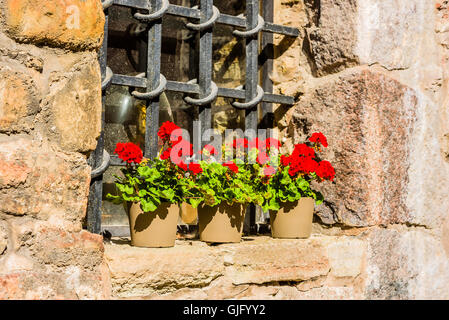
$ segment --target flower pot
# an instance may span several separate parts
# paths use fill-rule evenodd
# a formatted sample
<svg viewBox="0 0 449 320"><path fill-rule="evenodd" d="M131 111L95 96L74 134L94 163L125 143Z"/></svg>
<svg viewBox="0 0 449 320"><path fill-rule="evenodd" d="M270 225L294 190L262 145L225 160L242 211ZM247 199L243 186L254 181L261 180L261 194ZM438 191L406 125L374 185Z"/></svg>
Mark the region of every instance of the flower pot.
<svg viewBox="0 0 449 320"><path fill-rule="evenodd" d="M309 238L311 234L314 208L314 198L302 198L298 201L284 203L279 211L270 211L270 219L272 238Z"/></svg>
<svg viewBox="0 0 449 320"><path fill-rule="evenodd" d="M178 204L166 203L161 203L157 209L153 212L143 212L139 203L131 203L129 211L129 217L131 236L131 243L133 246L144 247L149 247L153 248L158 247L173 247L175 243L178 219L180 210Z"/></svg>
<svg viewBox="0 0 449 320"><path fill-rule="evenodd" d="M240 243L243 230L243 224L247 205L235 203L232 205L228 205L227 203L223 203L217 206L213 207L201 205L198 208L199 232L201 241L217 243Z"/></svg>
<svg viewBox="0 0 449 320"><path fill-rule="evenodd" d="M186 203L182 203L181 206L181 218L184 223L189 224L195 224L197 223L198 215L198 211L197 209L192 207L190 204Z"/></svg>

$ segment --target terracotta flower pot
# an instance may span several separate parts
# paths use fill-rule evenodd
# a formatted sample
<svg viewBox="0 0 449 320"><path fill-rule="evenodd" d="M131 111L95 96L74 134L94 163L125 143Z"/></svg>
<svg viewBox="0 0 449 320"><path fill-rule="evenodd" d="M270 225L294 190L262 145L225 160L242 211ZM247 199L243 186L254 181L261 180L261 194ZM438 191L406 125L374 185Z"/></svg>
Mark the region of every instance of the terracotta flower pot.
<svg viewBox="0 0 449 320"><path fill-rule="evenodd" d="M198 210L199 228L200 240L205 242L222 243L240 243L243 230L243 224L247 206L241 204L235 203L232 205L228 205L227 203L223 203L214 207L203 205L199 205Z"/></svg>
<svg viewBox="0 0 449 320"><path fill-rule="evenodd" d="M149 247L153 248L158 247L173 247L175 243L178 219L180 212L179 204L163 203L153 212L143 212L139 203L131 203L129 211L129 217L131 236L131 243L133 246L144 247Z"/></svg>
<svg viewBox="0 0 449 320"><path fill-rule="evenodd" d="M298 201L284 203L279 211L270 211L270 219L272 238L309 238L311 234L314 208L314 198L302 198Z"/></svg>

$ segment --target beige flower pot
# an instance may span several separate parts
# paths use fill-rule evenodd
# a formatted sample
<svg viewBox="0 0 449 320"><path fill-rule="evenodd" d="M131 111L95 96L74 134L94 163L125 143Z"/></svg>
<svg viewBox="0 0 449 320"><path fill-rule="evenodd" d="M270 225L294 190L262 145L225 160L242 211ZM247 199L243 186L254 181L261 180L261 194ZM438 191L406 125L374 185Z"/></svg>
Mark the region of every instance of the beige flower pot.
<svg viewBox="0 0 449 320"><path fill-rule="evenodd" d="M236 203L232 205L223 203L214 207L203 205L199 205L198 210L199 228L200 240L205 242L220 243L240 243L243 230L243 224L246 211L246 205Z"/></svg>
<svg viewBox="0 0 449 320"><path fill-rule="evenodd" d="M154 248L157 247L173 247L175 243L177 228L177 224L180 211L178 204L167 203L163 203L153 212L143 212L139 203L132 203L129 210L129 217L131 236L131 243L133 246Z"/></svg>
<svg viewBox="0 0 449 320"><path fill-rule="evenodd" d="M198 211L197 209L192 207L190 204L186 203L182 203L181 206L181 218L184 223L189 224L195 224L197 223L198 215Z"/></svg>
<svg viewBox="0 0 449 320"><path fill-rule="evenodd" d="M294 202L287 202L283 204L278 212L270 211L270 219L272 238L309 238L311 234L314 208L314 198L302 198L298 201Z"/></svg>

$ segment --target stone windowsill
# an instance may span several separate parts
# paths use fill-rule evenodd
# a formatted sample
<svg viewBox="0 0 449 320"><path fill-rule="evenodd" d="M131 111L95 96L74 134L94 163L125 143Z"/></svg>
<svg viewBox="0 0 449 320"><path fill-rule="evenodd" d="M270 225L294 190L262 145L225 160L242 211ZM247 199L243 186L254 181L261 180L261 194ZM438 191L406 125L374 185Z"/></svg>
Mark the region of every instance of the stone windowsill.
<svg viewBox="0 0 449 320"><path fill-rule="evenodd" d="M175 298L211 298L215 299L238 298L240 290L247 291L250 286L261 287L287 285L295 288L295 292L303 292L315 287L332 286L345 287L361 274L367 243L355 237L313 235L308 239L294 239L290 240L274 239L266 236L246 237L238 244L209 245L198 240L177 240L174 248L140 248L130 246L128 239L113 239L111 243L105 245L105 254L110 270L114 296L118 298L139 297L158 298L162 297Z"/></svg>

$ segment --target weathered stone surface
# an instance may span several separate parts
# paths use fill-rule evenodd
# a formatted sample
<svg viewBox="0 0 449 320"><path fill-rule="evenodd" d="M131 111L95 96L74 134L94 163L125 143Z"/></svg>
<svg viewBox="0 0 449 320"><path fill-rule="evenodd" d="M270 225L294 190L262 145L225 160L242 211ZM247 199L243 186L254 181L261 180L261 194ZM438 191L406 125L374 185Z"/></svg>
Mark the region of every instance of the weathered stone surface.
<svg viewBox="0 0 449 320"><path fill-rule="evenodd" d="M75 265L82 267L80 268L94 269L101 265L102 262L104 249L102 236L92 234L84 230L78 233L67 232L63 229L49 228L42 225L33 236L33 239L27 243L34 259L42 264L52 265L58 267L71 267Z"/></svg>
<svg viewBox="0 0 449 320"><path fill-rule="evenodd" d="M42 45L49 45L64 48L70 48L75 50L84 49L96 49L101 45L103 37L103 31L105 19L101 3L99 0L64 0L52 1L24 0L6 0L2 10L6 24L5 29L8 34L17 41Z"/></svg>
<svg viewBox="0 0 449 320"><path fill-rule="evenodd" d="M88 56L75 65L70 72L70 76L66 75L60 78L55 79L50 88L50 95L46 98L48 102L45 111L50 119L48 126L48 133L51 139L59 144L64 150L85 153L95 149L101 128L101 77L98 63L94 56Z"/></svg>
<svg viewBox="0 0 449 320"><path fill-rule="evenodd" d="M429 55L432 47L433 20L435 7L433 1L409 0L388 1L376 0L358 0L357 3L358 10L356 14L357 18L357 26L356 31L357 43L354 49L362 64L369 64L378 63L390 70L395 69L405 69L410 67L425 55Z"/></svg>
<svg viewBox="0 0 449 320"><path fill-rule="evenodd" d="M328 255L331 267L330 275L337 277L352 277L354 278L363 272L363 266L367 249L366 243L358 239L344 238L339 241L334 241L327 247Z"/></svg>
<svg viewBox="0 0 449 320"><path fill-rule="evenodd" d="M341 71L347 68L358 64L358 58L354 51L357 41L357 23L356 19L357 11L357 0L311 0L307 3L311 3L310 9L312 27L307 29L308 45L308 49L312 58L313 70L316 75L320 76Z"/></svg>
<svg viewBox="0 0 449 320"><path fill-rule="evenodd" d="M312 240L272 240L262 237L244 244L223 246L223 250L229 250L229 253L224 254L231 256L227 260L230 265L227 269L227 274L232 280L234 284L259 284L268 283L276 281L296 281L305 280L327 274L330 271L329 262L324 249L320 242Z"/></svg>
<svg viewBox="0 0 449 320"><path fill-rule="evenodd" d="M411 67L420 60L428 56L434 56L436 45L432 37L435 5L432 1L408 0L391 1L373 0L320 0L305 0L308 10L311 27L307 28L307 38L306 47L310 53L314 74L318 76L339 72L346 68L360 64L379 64L389 70L403 70Z"/></svg>
<svg viewBox="0 0 449 320"><path fill-rule="evenodd" d="M141 296L148 296L158 291L162 294L184 287L197 287L206 286L224 273L224 266L220 256L220 251L215 248L209 248L203 243L196 242L192 245L177 241L177 245L173 248L158 248L154 249L133 247L127 244L115 245L107 245L105 253L111 274L111 278L114 294L120 297Z"/></svg>
<svg viewBox="0 0 449 320"><path fill-rule="evenodd" d="M87 203L87 197L89 190L90 170L83 156L70 156L60 153L51 152L48 145L39 143L26 137L18 136L0 138L0 191L1 213L9 214L18 216L23 215L30 215L45 219L49 219L53 225L63 226L69 230L81 230L81 221L85 215Z"/></svg>
<svg viewBox="0 0 449 320"><path fill-rule="evenodd" d="M337 170L335 183L324 183L320 185L327 201L315 210L323 222L331 224L337 222L352 226L362 226L391 223L407 222L409 217L404 196L407 187L410 148L408 142L411 135L416 117L417 100L414 91L382 74L363 69L353 69L313 89L293 110L293 117L290 124L289 133L296 141L304 141L313 132L323 132L328 138L330 146L323 152L322 157L331 161Z"/></svg>
<svg viewBox="0 0 449 320"><path fill-rule="evenodd" d="M445 250L438 236L422 228L406 230L406 228L388 229L376 229L371 230L368 236L369 246L366 289L365 294L368 299L449 299L449 293L447 289L449 282L449 276L447 272L449 265L449 255Z"/></svg>
<svg viewBox="0 0 449 320"><path fill-rule="evenodd" d="M66 232L65 230L46 226L46 222L36 221L31 225L31 219L27 220L28 227L20 229L17 225L13 226L13 241L15 245L14 252L10 252L0 259L0 299L106 299L110 297L110 288L109 273L103 259L104 246L101 236L92 234L86 231L76 232ZM26 218L12 218L17 220Z"/></svg>
<svg viewBox="0 0 449 320"><path fill-rule="evenodd" d="M33 116L40 110L37 90L29 76L21 73L17 73L2 67L0 67L0 133L7 133L25 131L29 131L33 126Z"/></svg>

